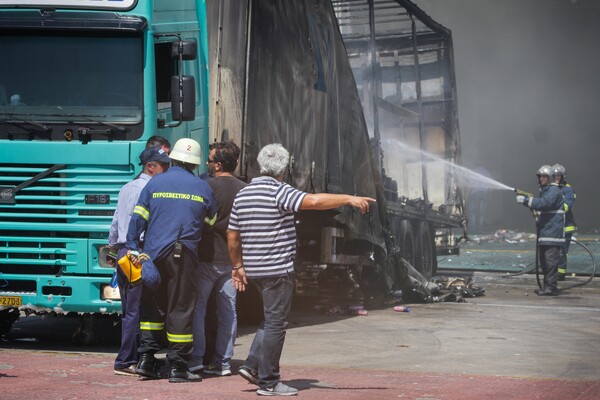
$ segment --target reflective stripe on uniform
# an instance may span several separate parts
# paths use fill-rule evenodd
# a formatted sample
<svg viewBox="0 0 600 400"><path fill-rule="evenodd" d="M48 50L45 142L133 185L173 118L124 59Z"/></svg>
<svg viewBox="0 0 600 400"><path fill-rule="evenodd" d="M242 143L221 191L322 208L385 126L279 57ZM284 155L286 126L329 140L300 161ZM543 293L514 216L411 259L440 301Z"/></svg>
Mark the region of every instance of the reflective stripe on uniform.
<svg viewBox="0 0 600 400"><path fill-rule="evenodd" d="M547 242L564 243L566 239L562 238L546 237L539 237L539 241L541 242L543 241Z"/></svg>
<svg viewBox="0 0 600 400"><path fill-rule="evenodd" d="M179 343L188 343L193 341L193 335L191 334L174 334L167 332L167 338L170 342Z"/></svg>
<svg viewBox="0 0 600 400"><path fill-rule="evenodd" d="M217 219L217 214L215 213L214 217L211 219L210 219L207 217L205 217L204 222L211 226L213 226L215 223Z"/></svg>
<svg viewBox="0 0 600 400"><path fill-rule="evenodd" d="M133 212L139 215L147 221L149 218L149 211L143 207L138 205L136 205Z"/></svg>
<svg viewBox="0 0 600 400"><path fill-rule="evenodd" d="M160 322L141 321L140 324L140 329L143 330L162 330L164 327L164 323Z"/></svg>
<svg viewBox="0 0 600 400"><path fill-rule="evenodd" d="M566 268L564 267L558 267L558 270L557 270L559 274L564 274L562 275L566 274Z"/></svg>
<svg viewBox="0 0 600 400"><path fill-rule="evenodd" d="M553 211L543 211L540 213L545 214L565 214L565 211L563 210L555 210Z"/></svg>
<svg viewBox="0 0 600 400"><path fill-rule="evenodd" d="M576 231L576 227L572 225L570 226L566 226L565 228L565 232L572 232Z"/></svg>

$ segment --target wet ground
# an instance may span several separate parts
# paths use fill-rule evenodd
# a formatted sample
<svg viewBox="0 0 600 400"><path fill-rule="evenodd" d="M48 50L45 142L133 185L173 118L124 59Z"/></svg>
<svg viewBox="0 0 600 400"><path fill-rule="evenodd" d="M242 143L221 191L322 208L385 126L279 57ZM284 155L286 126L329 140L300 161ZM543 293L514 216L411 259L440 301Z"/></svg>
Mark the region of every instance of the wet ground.
<svg viewBox="0 0 600 400"><path fill-rule="evenodd" d="M461 249L460 256L439 257L438 261L440 273L447 269L454 270L476 271L521 272L528 270L535 271L535 235L531 233L499 230L498 231L483 235L471 235L469 241L461 243ZM589 276L593 271L592 254L600 263L600 235L594 234L574 235L574 239L579 243L573 242L570 246L568 257L568 275L576 275ZM596 273L600 275L600 267Z"/></svg>
<svg viewBox="0 0 600 400"><path fill-rule="evenodd" d="M395 312L391 304L368 310L368 315L323 314L310 303L296 302L282 358L282 381L300 389L299 397L307 399L413 399L417 400L494 399L600 399L600 278L578 287L562 291L559 297L538 297L532 293L537 286L535 274L513 275L532 262L535 254L533 243L473 241L464 245L461 255L440 260L440 275L470 278L485 290L485 296L469 298L463 303L409 304L411 312ZM231 399L256 398L254 388L239 377L207 378L200 384L170 384L165 381L143 381L136 378L112 375L112 366L117 346L111 339L119 329L108 320L101 321L93 328L101 342L93 346L78 345L71 340L79 327L77 319L25 318L18 321L0 350L0 381L3 399ZM591 268L582 251L579 262L573 261L573 270L582 269L560 285L564 288L586 282ZM246 354L252 339L253 326L241 326L233 366L238 367ZM585 242L598 255L599 244L591 235Z"/></svg>

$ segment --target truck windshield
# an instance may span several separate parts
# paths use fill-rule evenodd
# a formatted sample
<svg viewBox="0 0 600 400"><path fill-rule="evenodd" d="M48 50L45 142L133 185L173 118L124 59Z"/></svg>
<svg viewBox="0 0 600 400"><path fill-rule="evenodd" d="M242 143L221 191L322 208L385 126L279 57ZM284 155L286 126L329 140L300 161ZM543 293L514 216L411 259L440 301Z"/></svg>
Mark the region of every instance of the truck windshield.
<svg viewBox="0 0 600 400"><path fill-rule="evenodd" d="M35 30L22 33L13 30L8 32L0 32L0 53L2 57L0 64L0 115L17 115L19 120L33 119L38 123L62 123L70 121L77 115L94 115L94 119L101 123L135 124L142 120L143 53L143 42L140 34L56 31L50 33Z"/></svg>

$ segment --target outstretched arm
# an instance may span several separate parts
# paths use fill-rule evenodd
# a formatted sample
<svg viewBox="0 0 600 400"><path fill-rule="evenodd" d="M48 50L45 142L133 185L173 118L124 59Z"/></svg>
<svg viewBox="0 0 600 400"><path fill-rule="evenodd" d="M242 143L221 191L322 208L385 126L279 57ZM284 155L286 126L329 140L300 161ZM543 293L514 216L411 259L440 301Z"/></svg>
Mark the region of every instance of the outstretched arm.
<svg viewBox="0 0 600 400"><path fill-rule="evenodd" d="M346 205L350 205L360 210L361 213L365 213L369 211L369 203L377 201L375 199L368 197L355 196L343 194L338 194L320 193L318 194L307 194L304 198L300 207L300 210L327 210Z"/></svg>

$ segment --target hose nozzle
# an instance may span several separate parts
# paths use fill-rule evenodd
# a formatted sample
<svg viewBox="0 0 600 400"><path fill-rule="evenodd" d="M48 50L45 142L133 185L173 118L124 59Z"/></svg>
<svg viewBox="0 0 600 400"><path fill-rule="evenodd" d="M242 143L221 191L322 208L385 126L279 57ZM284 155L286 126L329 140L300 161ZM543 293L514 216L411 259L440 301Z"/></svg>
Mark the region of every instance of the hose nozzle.
<svg viewBox="0 0 600 400"><path fill-rule="evenodd" d="M530 193L516 188L513 188L513 191L518 195L520 195L528 197L534 197L533 194Z"/></svg>

